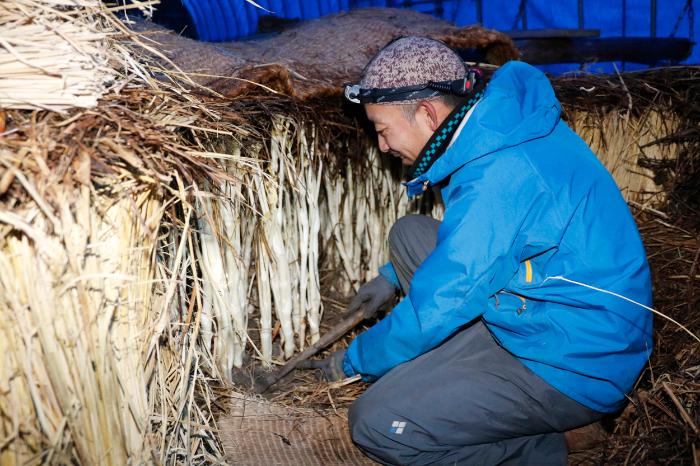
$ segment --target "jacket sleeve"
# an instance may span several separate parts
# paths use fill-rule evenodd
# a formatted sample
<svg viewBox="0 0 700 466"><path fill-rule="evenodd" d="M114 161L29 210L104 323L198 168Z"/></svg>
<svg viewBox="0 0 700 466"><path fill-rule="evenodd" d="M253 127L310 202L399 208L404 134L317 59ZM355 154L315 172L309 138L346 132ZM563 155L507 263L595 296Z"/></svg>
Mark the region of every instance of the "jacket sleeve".
<svg viewBox="0 0 700 466"><path fill-rule="evenodd" d="M381 321L357 337L348 348L344 368L348 375L359 373L367 380L378 378L400 363L410 360L434 348L461 327L483 314L487 308L489 297L504 288L516 273L521 261L555 247L562 234L561 221L555 210L552 196L535 181L528 183L523 178L519 184L511 178L509 186L494 179L489 187L482 178L460 184L452 191L443 221L438 232L437 246L416 272L411 283L410 293Z"/></svg>
<svg viewBox="0 0 700 466"><path fill-rule="evenodd" d="M393 266L391 262L388 262L379 268L379 274L381 275L390 283L397 289L401 289L400 282Z"/></svg>

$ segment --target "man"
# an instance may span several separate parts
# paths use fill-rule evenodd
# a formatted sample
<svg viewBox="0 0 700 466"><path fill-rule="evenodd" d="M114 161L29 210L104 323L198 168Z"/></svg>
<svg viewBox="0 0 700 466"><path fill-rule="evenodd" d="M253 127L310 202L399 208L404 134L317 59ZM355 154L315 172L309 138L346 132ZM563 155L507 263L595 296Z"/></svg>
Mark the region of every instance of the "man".
<svg viewBox="0 0 700 466"><path fill-rule="evenodd" d="M563 432L598 421L604 414L619 411L652 350L652 314L619 296L650 306L650 273L636 225L612 178L585 144L560 118L560 106L545 75L523 62L509 62L496 71L486 86L478 71L467 70L456 53L440 42L410 36L389 44L367 65L360 86L348 87L345 95L363 105L377 132L380 149L400 158L409 168L408 194L413 196L427 189L439 189L446 209L442 223L421 215L401 218L390 231L391 262L381 270L380 276L361 287L351 307L365 305L370 315L399 288L406 295L390 314L355 339L349 347L318 364L332 377L361 374L365 380L376 381L350 408L349 421L353 441L370 457L385 464L566 464L567 450Z"/></svg>

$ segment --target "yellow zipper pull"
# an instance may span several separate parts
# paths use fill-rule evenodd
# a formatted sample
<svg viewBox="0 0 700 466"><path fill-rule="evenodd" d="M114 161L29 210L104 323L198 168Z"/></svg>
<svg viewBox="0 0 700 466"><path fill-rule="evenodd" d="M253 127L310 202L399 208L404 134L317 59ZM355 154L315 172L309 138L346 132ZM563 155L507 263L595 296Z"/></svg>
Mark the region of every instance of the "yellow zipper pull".
<svg viewBox="0 0 700 466"><path fill-rule="evenodd" d="M533 279L533 270L532 265L530 260L526 260L525 262L526 274L526 283L531 283Z"/></svg>

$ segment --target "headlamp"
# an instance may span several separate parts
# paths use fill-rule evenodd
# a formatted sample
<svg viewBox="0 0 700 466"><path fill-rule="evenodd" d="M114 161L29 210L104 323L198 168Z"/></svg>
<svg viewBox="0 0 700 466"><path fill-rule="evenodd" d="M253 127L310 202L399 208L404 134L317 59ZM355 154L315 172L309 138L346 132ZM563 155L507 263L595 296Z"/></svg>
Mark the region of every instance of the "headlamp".
<svg viewBox="0 0 700 466"><path fill-rule="evenodd" d="M359 97L361 89L359 84L347 84L345 88L344 94L346 99L352 102L357 104L362 103Z"/></svg>

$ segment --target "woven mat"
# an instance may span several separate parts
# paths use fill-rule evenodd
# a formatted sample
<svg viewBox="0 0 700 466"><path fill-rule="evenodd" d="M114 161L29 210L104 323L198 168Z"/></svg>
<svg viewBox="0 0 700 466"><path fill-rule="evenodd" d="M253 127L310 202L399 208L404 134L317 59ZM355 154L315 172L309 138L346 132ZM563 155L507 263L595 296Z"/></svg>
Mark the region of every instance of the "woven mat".
<svg viewBox="0 0 700 466"><path fill-rule="evenodd" d="M305 22L272 36L251 40L223 43L206 43L183 37L150 22L137 21L132 27L156 42L155 46L183 71L190 73L196 82L229 97L233 97L264 92L252 82L266 85L294 99L303 100L340 94L343 84L357 81L366 64L383 46L396 37L408 35L422 35L442 40L452 47L479 50L490 64L499 65L520 55L510 38L502 33L477 26L458 28L449 23L424 14L408 10L371 8L355 10Z"/></svg>
<svg viewBox="0 0 700 466"><path fill-rule="evenodd" d="M272 403L256 397L235 394L230 404L229 414L218 421L220 438L225 448L227 463L233 465L255 466L292 465L296 466L369 465L376 464L363 455L352 443L347 426L347 410L338 410L334 412L322 412L309 409L295 409Z"/></svg>

